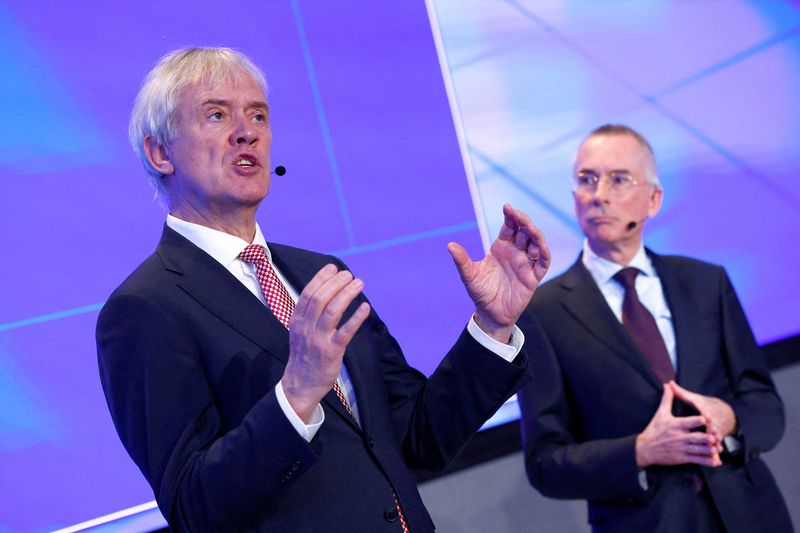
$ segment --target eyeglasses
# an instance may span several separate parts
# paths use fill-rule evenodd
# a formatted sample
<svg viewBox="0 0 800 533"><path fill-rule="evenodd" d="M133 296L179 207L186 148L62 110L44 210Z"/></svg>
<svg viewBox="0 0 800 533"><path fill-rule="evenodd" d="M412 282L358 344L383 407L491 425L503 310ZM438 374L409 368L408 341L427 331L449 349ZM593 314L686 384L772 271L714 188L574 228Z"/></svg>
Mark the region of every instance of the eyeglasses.
<svg viewBox="0 0 800 533"><path fill-rule="evenodd" d="M605 176L611 193L617 195L621 195L627 192L639 183L636 178L625 172L614 172ZM583 193L588 194L596 191L603 176L599 176L592 172L582 172L573 178L573 191L577 193Z"/></svg>

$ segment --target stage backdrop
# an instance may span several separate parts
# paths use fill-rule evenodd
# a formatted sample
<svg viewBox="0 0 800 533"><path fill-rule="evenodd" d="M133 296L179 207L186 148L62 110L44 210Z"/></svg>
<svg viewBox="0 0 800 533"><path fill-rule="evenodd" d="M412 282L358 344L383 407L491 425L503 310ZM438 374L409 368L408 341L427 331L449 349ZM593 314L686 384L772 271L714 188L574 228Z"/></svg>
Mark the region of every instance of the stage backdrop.
<svg viewBox="0 0 800 533"><path fill-rule="evenodd" d="M800 331L797 298L781 297L797 293L798 181L791 172L796 166L799 11L788 3L704 2L694 10L664 2L575 3L571 2L397 2L274 0L227 6L205 0L181 3L0 0L0 92L6 115L0 134L0 176L7 189L0 199L3 259L0 272L0 531L51 531L153 501L151 491L120 445L105 406L97 374L93 329L99 308L110 292L155 246L165 218L126 139L127 116L143 75L164 52L187 45L224 45L241 49L263 67L269 80L274 138L273 163L287 166L287 176L276 178L258 219L268 239L340 255L366 283L366 292L417 368L430 373L467 321L471 307L445 249L448 240L461 241L475 257L497 228L501 202L508 201L529 210L546 232L555 254L554 274L573 260L580 241L570 215L567 184L572 151L584 131L606 120L627 121L651 137L661 159L668 204L651 229L656 250L684 252L728 265L762 342ZM160 520L155 512L155 518L129 528L145 530Z"/></svg>

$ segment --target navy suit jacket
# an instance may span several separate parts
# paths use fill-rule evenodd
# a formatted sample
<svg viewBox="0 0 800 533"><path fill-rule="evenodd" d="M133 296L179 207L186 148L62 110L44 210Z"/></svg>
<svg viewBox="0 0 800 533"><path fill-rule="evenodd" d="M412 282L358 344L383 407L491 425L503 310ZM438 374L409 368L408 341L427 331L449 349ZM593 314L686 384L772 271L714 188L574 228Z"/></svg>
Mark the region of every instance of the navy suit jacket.
<svg viewBox="0 0 800 533"><path fill-rule="evenodd" d="M677 382L686 389L724 400L732 406L738 420L744 451L739 459L724 457L722 467L662 466L647 468L648 491L640 487L635 459L635 438L649 423L659 404L663 389L660 382L612 312L580 257L568 271L542 286L520 322L529 345L538 347L532 362L533 379L520 394L526 467L530 481L544 496L588 500L590 521L596 531L696 531L695 506L698 500L692 478L699 471L729 532L790 532L791 524L783 499L768 468L758 455L776 446L784 430L783 405L774 388L765 360L755 341L740 304L723 268L687 258L649 253L662 284L664 294L672 314L677 346ZM691 409L677 401L673 413L686 416Z"/></svg>
<svg viewBox="0 0 800 533"><path fill-rule="evenodd" d="M281 410L273 390L282 375L289 354L288 333L263 304L219 263L167 226L157 250L110 296L98 319L97 336L100 375L112 417L123 444L153 488L159 507L173 529L187 531L214 531L359 532L400 531L390 484L394 488L412 532L432 532L434 527L418 493L410 468L437 469L446 464L499 406L518 389L527 376L524 353L510 364L481 346L465 331L429 379L409 366L380 318L373 311L347 348L344 359L357 399L362 427L356 426L332 391L324 400L325 422L310 444L298 435ZM336 258L270 243L273 261L299 291L324 264L333 262L344 268ZM364 298L359 297L346 314L346 318Z"/></svg>

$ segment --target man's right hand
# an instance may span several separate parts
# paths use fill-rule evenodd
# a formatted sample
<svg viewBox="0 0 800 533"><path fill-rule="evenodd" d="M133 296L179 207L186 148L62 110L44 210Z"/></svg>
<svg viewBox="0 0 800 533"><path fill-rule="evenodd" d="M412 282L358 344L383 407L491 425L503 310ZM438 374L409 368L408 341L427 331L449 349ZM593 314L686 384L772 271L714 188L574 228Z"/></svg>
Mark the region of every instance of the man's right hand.
<svg viewBox="0 0 800 533"><path fill-rule="evenodd" d="M674 396L672 387L665 383L660 405L647 427L636 437L636 457L637 465L640 470L652 465L674 465L690 463L713 467L722 465L719 455L722 445L715 436L704 431L691 431L711 423L702 415L683 417L674 417L671 412Z"/></svg>
<svg viewBox="0 0 800 533"><path fill-rule="evenodd" d="M339 271L334 264L328 264L316 274L301 293L289 324L290 343L290 355L281 382L286 397L293 409L304 422L309 422L316 407L333 386L340 372L345 349L361 325L369 315L370 307L366 302L362 303L345 323L337 329L345 310L361 291L364 283L345 270Z"/></svg>

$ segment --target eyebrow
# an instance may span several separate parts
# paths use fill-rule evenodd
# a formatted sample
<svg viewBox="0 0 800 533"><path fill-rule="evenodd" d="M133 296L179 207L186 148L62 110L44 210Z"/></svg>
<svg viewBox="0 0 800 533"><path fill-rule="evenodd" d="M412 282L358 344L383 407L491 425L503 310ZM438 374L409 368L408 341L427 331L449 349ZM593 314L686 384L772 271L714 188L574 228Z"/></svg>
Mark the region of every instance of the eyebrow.
<svg viewBox="0 0 800 533"><path fill-rule="evenodd" d="M230 107L231 103L229 100L221 99L208 99L201 103L201 108L209 105L216 105ZM248 103L245 107L248 109L256 108L258 109L269 110L269 106L265 101L255 100Z"/></svg>
<svg viewBox="0 0 800 533"><path fill-rule="evenodd" d="M633 175L630 171L626 169L613 169L608 173L613 174L624 174ZM585 168L578 170L577 174L589 173L597 175L598 174L595 170L591 169Z"/></svg>

